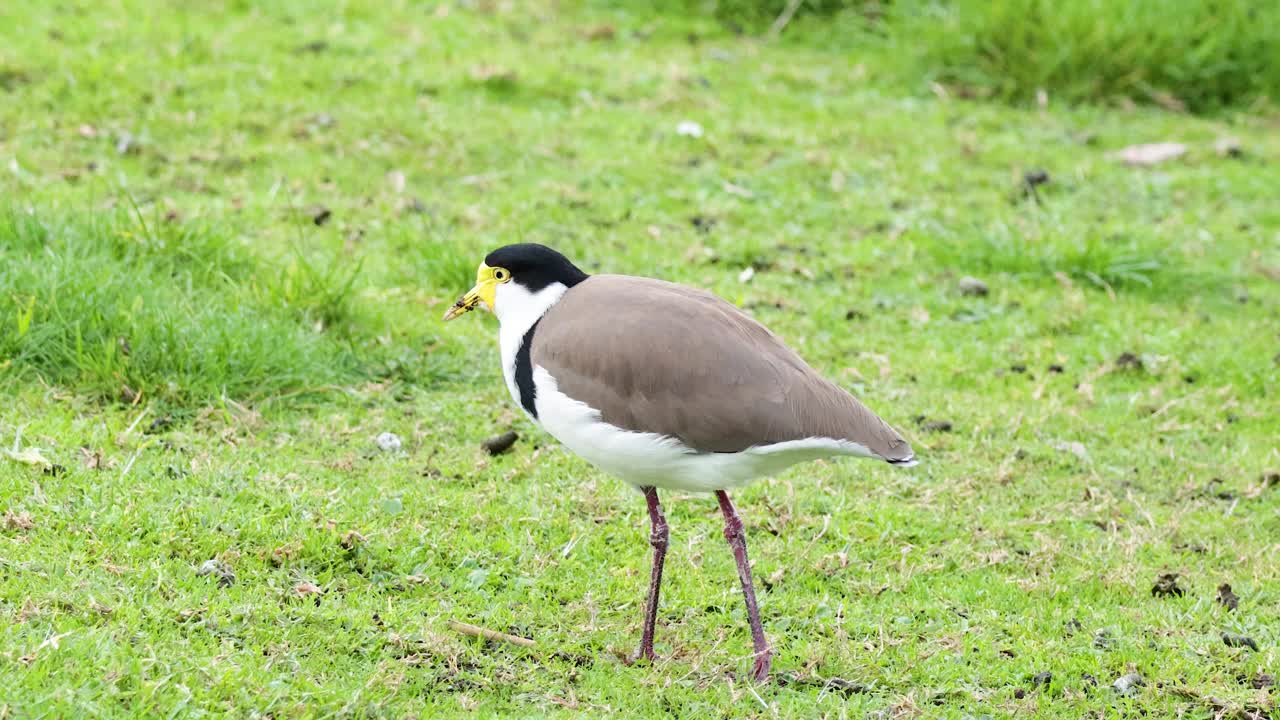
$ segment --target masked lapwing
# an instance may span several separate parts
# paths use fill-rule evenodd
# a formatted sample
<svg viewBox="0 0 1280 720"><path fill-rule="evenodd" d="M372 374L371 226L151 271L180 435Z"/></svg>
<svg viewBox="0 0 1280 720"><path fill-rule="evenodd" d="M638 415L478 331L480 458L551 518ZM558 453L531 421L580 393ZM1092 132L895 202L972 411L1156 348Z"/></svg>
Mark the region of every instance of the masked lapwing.
<svg viewBox="0 0 1280 720"><path fill-rule="evenodd" d="M638 658L654 660L653 637L669 530L656 492L660 489L715 493L725 520L724 533L736 561L754 645L753 679L766 680L773 653L761 627L742 523L726 491L800 462L832 456L866 457L906 467L916 463L910 443L855 398L819 374L769 330L736 307L704 291L654 279L617 275L588 275L555 250L536 244L515 244L492 251L478 267L476 284L443 315L449 321L482 304L497 316L503 373L512 398L530 417L565 446L599 468L631 484L644 494L651 523L652 571Z"/></svg>

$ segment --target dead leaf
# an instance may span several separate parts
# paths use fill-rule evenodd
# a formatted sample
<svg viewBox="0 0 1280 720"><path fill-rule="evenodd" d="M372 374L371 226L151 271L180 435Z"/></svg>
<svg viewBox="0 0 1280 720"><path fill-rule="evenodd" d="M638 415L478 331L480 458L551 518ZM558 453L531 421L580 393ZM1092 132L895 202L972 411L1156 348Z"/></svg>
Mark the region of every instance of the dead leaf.
<svg viewBox="0 0 1280 720"><path fill-rule="evenodd" d="M294 559L300 553L302 546L301 541L291 541L272 550L270 557L271 564L277 567L281 567Z"/></svg>
<svg viewBox="0 0 1280 720"><path fill-rule="evenodd" d="M86 469L95 470L99 470L103 468L103 457L101 451L92 450L87 447L81 447L82 463Z"/></svg>
<svg viewBox="0 0 1280 720"><path fill-rule="evenodd" d="M19 450L8 450L0 451L6 457L16 462L27 465L36 466L46 469L51 468L53 464L44 456L39 448L31 447Z"/></svg>
<svg viewBox="0 0 1280 720"><path fill-rule="evenodd" d="M498 84L508 84L516 82L517 78L517 73L513 70L494 65L486 64L482 64L471 67L471 77L478 82Z"/></svg>
<svg viewBox="0 0 1280 720"><path fill-rule="evenodd" d="M1088 462L1089 456L1086 447L1081 443L1076 440L1071 442L1061 442L1054 445L1055 449L1073 454L1082 461Z"/></svg>
<svg viewBox="0 0 1280 720"><path fill-rule="evenodd" d="M593 41L606 41L613 40L616 34L615 27L609 24L601 24L588 29L584 34L587 39Z"/></svg>
<svg viewBox="0 0 1280 720"><path fill-rule="evenodd" d="M767 589L771 589L779 584L782 580L785 574L785 567L780 567L764 579L765 583Z"/></svg>
<svg viewBox="0 0 1280 720"><path fill-rule="evenodd" d="M6 510L3 517L3 525L6 530L22 530L24 531L33 529L35 526L30 514L25 510L15 514L10 510Z"/></svg>
<svg viewBox="0 0 1280 720"><path fill-rule="evenodd" d="M402 171L394 170L387 174L387 178L394 192L399 194L404 192L406 185L406 176Z"/></svg>
<svg viewBox="0 0 1280 720"><path fill-rule="evenodd" d="M1090 403L1095 401L1093 384L1086 382L1082 382L1077 385L1077 392L1085 397Z"/></svg>
<svg viewBox="0 0 1280 720"><path fill-rule="evenodd" d="M343 534L340 540L340 545L345 549L351 549L366 542L367 538L362 534L354 529Z"/></svg>
<svg viewBox="0 0 1280 720"><path fill-rule="evenodd" d="M300 596L317 595L321 595L325 592L320 587L308 581L298 582L293 589L296 594Z"/></svg>
<svg viewBox="0 0 1280 720"><path fill-rule="evenodd" d="M1113 157L1128 165L1135 166L1153 166L1185 155L1188 149L1185 144L1170 142L1131 145L1115 153Z"/></svg>

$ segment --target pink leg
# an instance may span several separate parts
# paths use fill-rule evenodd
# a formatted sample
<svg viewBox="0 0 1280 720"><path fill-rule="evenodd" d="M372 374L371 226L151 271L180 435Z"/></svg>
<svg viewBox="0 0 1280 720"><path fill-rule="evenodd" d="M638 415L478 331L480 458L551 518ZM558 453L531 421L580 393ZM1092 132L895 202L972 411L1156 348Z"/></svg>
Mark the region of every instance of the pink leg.
<svg viewBox="0 0 1280 720"><path fill-rule="evenodd" d="M725 537L734 553L745 601L755 652L755 659L752 676L756 682L762 683L767 680L771 664L772 651L765 637L760 619L747 552L743 524L726 492L722 491L715 492L725 521Z"/></svg>
<svg viewBox="0 0 1280 720"><path fill-rule="evenodd" d="M649 591L640 649L633 659L646 659L652 661L656 659L653 647L653 643L659 599L661 581L669 535L668 528L655 487L647 487L644 491L651 523L650 543L654 550Z"/></svg>

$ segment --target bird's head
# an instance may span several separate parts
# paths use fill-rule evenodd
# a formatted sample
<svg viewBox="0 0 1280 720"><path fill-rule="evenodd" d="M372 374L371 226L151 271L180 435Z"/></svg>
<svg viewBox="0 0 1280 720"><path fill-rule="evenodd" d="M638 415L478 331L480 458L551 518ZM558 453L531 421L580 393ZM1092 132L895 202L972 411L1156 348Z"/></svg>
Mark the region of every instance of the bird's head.
<svg viewBox="0 0 1280 720"><path fill-rule="evenodd" d="M482 304L502 320L504 316L518 312L522 314L532 312L539 316L569 288L589 277L559 252L539 244L525 243L505 246L489 253L478 267L476 285L446 311L443 320L449 321L466 313Z"/></svg>

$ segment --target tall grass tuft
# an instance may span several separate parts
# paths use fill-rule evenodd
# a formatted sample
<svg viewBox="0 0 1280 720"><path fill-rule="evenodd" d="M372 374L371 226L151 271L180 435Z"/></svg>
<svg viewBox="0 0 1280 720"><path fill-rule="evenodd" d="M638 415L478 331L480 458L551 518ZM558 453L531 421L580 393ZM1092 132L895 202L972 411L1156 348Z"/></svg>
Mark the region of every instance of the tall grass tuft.
<svg viewBox="0 0 1280 720"><path fill-rule="evenodd" d="M318 328L347 307L352 283L349 272L334 272L308 266L290 272L264 265L228 235L210 228L148 224L139 214L64 220L17 212L0 212L0 366L5 374L37 376L49 383L72 386L105 398L150 397L172 405L203 404L225 395L238 399L254 399L352 380L363 371L348 343Z"/></svg>
<svg viewBox="0 0 1280 720"><path fill-rule="evenodd" d="M1078 101L1107 101L1120 98L1197 111L1210 111L1263 97L1280 98L1280 4L1269 0L1087 0L1065 3L1048 0L898 0L891 5L889 35L901 54L918 58L919 67L927 77L966 92L1023 101L1043 90L1049 97Z"/></svg>
<svg viewBox="0 0 1280 720"><path fill-rule="evenodd" d="M1157 296L1168 293L1184 295L1190 287L1214 283L1211 269L1193 269L1169 240L1122 223L1098 226L1082 234L1068 221L1052 213L1020 217L1014 224L994 223L978 228L955 230L936 228L937 237L929 246L934 261L940 266L976 273L1004 273L1014 277L1051 282L1056 275L1109 291L1141 292Z"/></svg>

